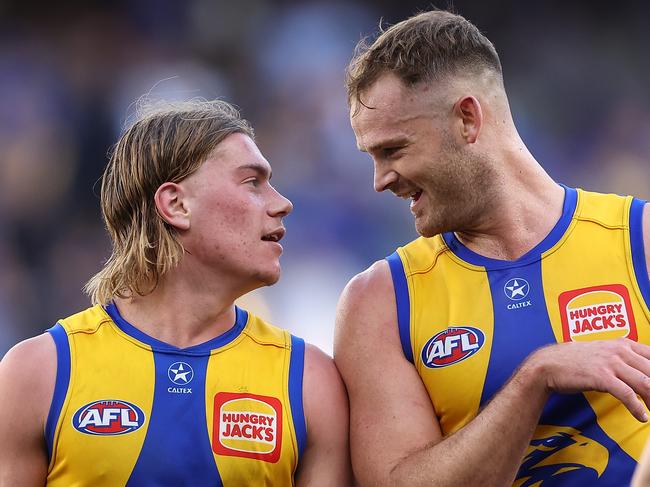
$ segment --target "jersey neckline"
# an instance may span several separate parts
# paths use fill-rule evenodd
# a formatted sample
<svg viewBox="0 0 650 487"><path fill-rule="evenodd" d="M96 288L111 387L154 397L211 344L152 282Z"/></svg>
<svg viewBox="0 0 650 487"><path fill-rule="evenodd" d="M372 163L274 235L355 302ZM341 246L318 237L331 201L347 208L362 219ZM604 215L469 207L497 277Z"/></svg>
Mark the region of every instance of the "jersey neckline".
<svg viewBox="0 0 650 487"><path fill-rule="evenodd" d="M577 206L578 193L575 188L571 188L561 184L565 191L562 214L558 221L545 238L529 251L517 259L513 260L504 260L491 258L483 256L471 250L459 241L454 232L447 232L442 235L443 240L452 252L458 257L471 264L491 269L515 267L531 263L540 259L542 254L558 243L568 229L571 222Z"/></svg>
<svg viewBox="0 0 650 487"><path fill-rule="evenodd" d="M137 340L150 346L154 351L169 352L192 355L203 355L228 344L235 340L241 333L246 325L248 320L248 312L236 306L235 307L236 317L234 325L229 329L220 335L200 344L185 348L180 348L154 338L140 330L123 318L114 302L110 302L104 309L115 324L122 332Z"/></svg>

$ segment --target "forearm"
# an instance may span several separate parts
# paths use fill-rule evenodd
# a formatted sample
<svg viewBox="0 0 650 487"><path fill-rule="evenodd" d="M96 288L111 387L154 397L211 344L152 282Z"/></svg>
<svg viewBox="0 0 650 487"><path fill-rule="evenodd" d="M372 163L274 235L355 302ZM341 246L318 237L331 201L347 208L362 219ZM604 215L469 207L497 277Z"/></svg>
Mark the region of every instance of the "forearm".
<svg viewBox="0 0 650 487"><path fill-rule="evenodd" d="M513 481L548 396L546 388L539 382L537 372L530 366L520 370L480 413L477 417L456 433L435 444L413 453L399 462L390 472L390 485L421 485L449 486L466 485L497 486L510 485Z"/></svg>

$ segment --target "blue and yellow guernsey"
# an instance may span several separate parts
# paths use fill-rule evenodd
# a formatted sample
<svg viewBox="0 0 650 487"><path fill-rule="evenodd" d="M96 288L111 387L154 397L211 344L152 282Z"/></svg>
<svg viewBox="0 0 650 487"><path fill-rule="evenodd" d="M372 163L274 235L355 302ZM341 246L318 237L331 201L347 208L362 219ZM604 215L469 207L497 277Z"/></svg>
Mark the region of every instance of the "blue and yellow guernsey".
<svg viewBox="0 0 650 487"><path fill-rule="evenodd" d="M299 458L306 442L306 428L302 404L304 341L237 308L235 325L222 335L201 345L179 349L145 335L122 318L114 304L104 307L96 306L59 322L49 330L56 344L58 365L54 395L46 426L46 438L50 461L47 486L82 486L103 487L132 486L195 486L292 485Z"/></svg>
<svg viewBox="0 0 650 487"><path fill-rule="evenodd" d="M515 261L503 261L483 257L469 250L451 233L415 240L388 257L396 293L399 331L405 355L414 365L427 389L444 434L449 435L468 423L505 383L524 359L539 347L558 342L602 340L624 337L650 345L650 283L645 261L641 225L644 202L633 198L599 194L566 188L563 214L549 235L531 251ZM622 486L628 482L650 433L650 426L637 421L618 400L605 393L588 392L568 395L553 394L544 410L516 477L515 486ZM566 375L580 372L566 369Z"/></svg>

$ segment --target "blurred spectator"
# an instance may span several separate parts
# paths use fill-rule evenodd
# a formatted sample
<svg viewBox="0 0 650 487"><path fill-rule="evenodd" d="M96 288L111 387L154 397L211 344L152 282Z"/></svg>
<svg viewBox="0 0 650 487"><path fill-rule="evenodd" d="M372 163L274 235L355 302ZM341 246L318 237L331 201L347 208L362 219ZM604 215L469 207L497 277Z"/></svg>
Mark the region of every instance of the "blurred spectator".
<svg viewBox="0 0 650 487"><path fill-rule="evenodd" d="M247 296L244 302L263 315L330 351L335 302L343 285L351 276L415 236L407 202L372 193L370 158L358 152L349 124L342 74L356 42L383 17L385 26L430 5L422 2L353 2L242 0L238 2L204 0L125 0L114 2L68 2L31 10L27 4L4 2L0 6L0 321L0 355L21 338L41 332L57 319L89 304L81 289L109 252L99 213L98 184L107 154L140 96L148 94L155 98L221 97L237 104L257 129L258 143L274 168L274 185L293 200L296 209L288 219L283 278L277 286ZM634 1L612 7L598 2L566 4L506 1L495 4L457 0L453 5L488 34L502 54L513 111L523 137L542 164L559 181L588 188L650 197L650 124L645 83L650 70L645 49L650 39L646 24L650 6Z"/></svg>

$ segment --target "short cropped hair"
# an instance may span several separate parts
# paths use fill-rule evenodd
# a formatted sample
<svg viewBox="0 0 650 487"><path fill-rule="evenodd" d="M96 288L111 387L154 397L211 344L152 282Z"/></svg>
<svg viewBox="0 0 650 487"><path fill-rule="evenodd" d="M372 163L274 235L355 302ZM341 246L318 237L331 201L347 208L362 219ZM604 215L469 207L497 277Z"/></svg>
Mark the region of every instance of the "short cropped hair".
<svg viewBox="0 0 650 487"><path fill-rule="evenodd" d="M178 103L165 102L149 103L139 108L136 121L125 131L111 151L109 161L102 177L101 194L101 207L104 222L112 242L112 253L100 272L91 278L84 288L95 304L106 304L116 297L126 298L137 295L146 295L155 289L161 276L180 262L184 251L174 228L163 220L157 211L154 199L157 189L165 182L179 182L195 172L220 142L233 133L242 133L254 138L253 129L247 121L242 119L237 109L225 101L192 100Z"/></svg>
<svg viewBox="0 0 650 487"><path fill-rule="evenodd" d="M500 60L492 43L470 22L461 16L447 11L435 10L420 13L396 24L384 31L380 29L380 34L370 45L367 39L362 39L358 44L346 73L346 83L349 105L354 101L360 102L360 94L382 75L389 72L396 74L408 87L423 81L439 80L450 74L471 73L479 74L486 69L494 71L501 80L502 72Z"/></svg>

